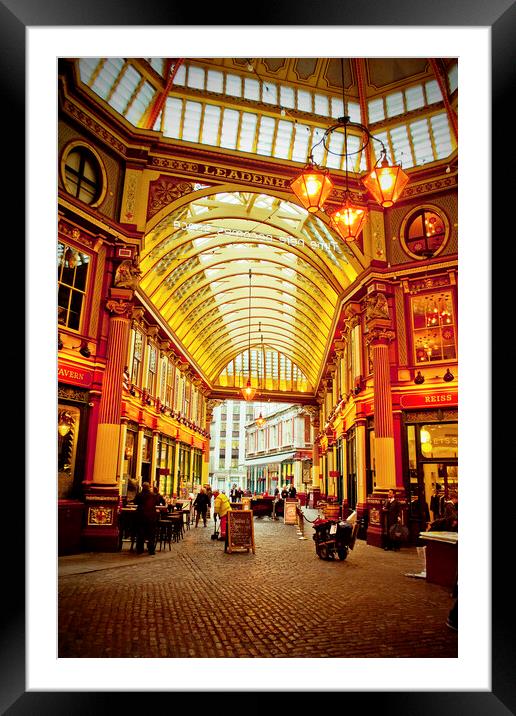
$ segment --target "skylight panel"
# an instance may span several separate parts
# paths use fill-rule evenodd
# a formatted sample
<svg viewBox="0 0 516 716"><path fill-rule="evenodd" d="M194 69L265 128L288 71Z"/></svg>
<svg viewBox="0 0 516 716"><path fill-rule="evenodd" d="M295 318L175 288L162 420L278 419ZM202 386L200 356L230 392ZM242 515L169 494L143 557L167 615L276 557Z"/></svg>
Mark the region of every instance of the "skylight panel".
<svg viewBox="0 0 516 716"><path fill-rule="evenodd" d="M392 157L390 155L389 149L387 132L375 132L374 136L380 140L385 146L388 155L388 159L392 160ZM376 161L380 158L380 154L382 147L380 142L373 141L369 144L373 149Z"/></svg>
<svg viewBox="0 0 516 716"><path fill-rule="evenodd" d="M291 108L295 108L295 93L294 88L281 85L280 88L280 102L281 106Z"/></svg>
<svg viewBox="0 0 516 716"><path fill-rule="evenodd" d="M187 141L198 142L199 138L200 123L202 107L201 103L189 101L186 101L185 113L184 114L183 134L182 139Z"/></svg>
<svg viewBox="0 0 516 716"><path fill-rule="evenodd" d="M186 66L183 62L179 67L174 77L173 84L180 86L184 86L186 79Z"/></svg>
<svg viewBox="0 0 516 716"><path fill-rule="evenodd" d="M309 112L311 113L313 111L312 100L312 94L304 90L299 90L298 88L297 93L297 101L298 109L302 111Z"/></svg>
<svg viewBox="0 0 516 716"><path fill-rule="evenodd" d="M262 101L265 103L277 105L278 103L278 88L276 84L269 82L263 82L262 95Z"/></svg>
<svg viewBox="0 0 516 716"><path fill-rule="evenodd" d="M188 73L187 86L196 89L203 90L205 83L205 71L203 68L191 65L188 68Z"/></svg>
<svg viewBox="0 0 516 716"><path fill-rule="evenodd" d="M344 134L339 131L335 131L330 136L329 143L328 141L329 150L326 162L326 165L331 168L340 169L343 159L342 155L344 150ZM332 154L331 152L335 152L337 154Z"/></svg>
<svg viewBox="0 0 516 716"><path fill-rule="evenodd" d="M207 78L206 89L211 92L219 93L223 93L223 84L224 78L223 73L215 70L208 70L207 74Z"/></svg>
<svg viewBox="0 0 516 716"><path fill-rule="evenodd" d="M79 62L79 67L81 80L88 85L100 61L99 58L82 58Z"/></svg>
<svg viewBox="0 0 516 716"><path fill-rule="evenodd" d="M319 94L314 94L314 110L316 114L323 116L330 116L329 101L328 96Z"/></svg>
<svg viewBox="0 0 516 716"><path fill-rule="evenodd" d="M280 158L289 158L291 140L293 129L293 125L290 121L278 121L278 130L276 136L274 151L274 156Z"/></svg>
<svg viewBox="0 0 516 716"><path fill-rule="evenodd" d="M386 95L386 99L387 114L389 118L390 117L398 115L404 112L403 96L402 92L397 92Z"/></svg>
<svg viewBox="0 0 516 716"><path fill-rule="evenodd" d="M163 77L164 75L165 66L165 62L163 58L148 58L148 62L159 75Z"/></svg>
<svg viewBox="0 0 516 716"><path fill-rule="evenodd" d="M220 146L225 148L232 149L236 148L236 142L238 127L239 113L235 110L225 108L223 113L222 134L221 132Z"/></svg>
<svg viewBox="0 0 516 716"><path fill-rule="evenodd" d="M458 63L454 63L449 69L448 74L449 90L451 94L457 89L458 85Z"/></svg>
<svg viewBox="0 0 516 716"><path fill-rule="evenodd" d="M439 159L448 156L453 150L448 119L447 114L444 113L437 115L430 118L431 125L437 157Z"/></svg>
<svg viewBox="0 0 516 716"><path fill-rule="evenodd" d="M124 65L124 60L119 58L114 58L106 61L94 82L91 89L104 99L107 99L112 88Z"/></svg>
<svg viewBox="0 0 516 716"><path fill-rule="evenodd" d="M341 118L344 114L344 107L343 100L339 98L333 97L331 99L331 116L335 118Z"/></svg>
<svg viewBox="0 0 516 716"><path fill-rule="evenodd" d="M249 100L260 101L260 85L259 81L252 78L244 78L244 97Z"/></svg>
<svg viewBox="0 0 516 716"><path fill-rule="evenodd" d="M354 102L349 102L347 106L348 115L350 116L351 121L359 123L361 122L361 118L360 105Z"/></svg>
<svg viewBox="0 0 516 716"><path fill-rule="evenodd" d="M242 97L242 78L239 76L230 74L226 74L226 94L237 97Z"/></svg>
<svg viewBox="0 0 516 716"><path fill-rule="evenodd" d="M272 151L272 144L275 125L274 119L266 116L261 116L257 148L257 153L270 156Z"/></svg>
<svg viewBox="0 0 516 716"><path fill-rule="evenodd" d="M136 125L138 124L149 105L154 94L154 88L150 83L145 82L138 93L136 97L133 101L127 113L127 119Z"/></svg>
<svg viewBox="0 0 516 716"><path fill-rule="evenodd" d="M313 149L313 156L315 163L319 164L323 164L325 150L322 141L318 146ZM324 130L319 127L315 127L313 132L312 139L312 147L319 142L322 138L324 134Z"/></svg>
<svg viewBox="0 0 516 716"><path fill-rule="evenodd" d="M395 161L402 164L405 168L413 166L412 154L406 125L402 125L391 130L390 134L393 147Z"/></svg>
<svg viewBox="0 0 516 716"><path fill-rule="evenodd" d="M385 119L385 115L383 99L376 99L368 101L368 114L370 123L374 123Z"/></svg>
<svg viewBox="0 0 516 716"><path fill-rule="evenodd" d="M434 160L427 119L409 124L416 158L416 164L423 164Z"/></svg>
<svg viewBox="0 0 516 716"><path fill-rule="evenodd" d="M127 68L116 88L109 102L112 107L123 115L130 99L141 80L141 76L131 65L127 65Z"/></svg>
<svg viewBox="0 0 516 716"><path fill-rule="evenodd" d="M256 132L256 127L258 119L257 115L246 112L245 111L242 116L240 133L238 147L239 150L249 152L253 152Z"/></svg>
<svg viewBox="0 0 516 716"><path fill-rule="evenodd" d="M294 125L295 134L292 155L292 159L296 161L303 162L307 162L308 151L309 147L308 146L310 137L309 127L298 123Z"/></svg>
<svg viewBox="0 0 516 716"><path fill-rule="evenodd" d="M166 102L166 106L163 129L164 135L173 138L178 139L179 135L183 105L183 101L179 99L169 97Z"/></svg>
<svg viewBox="0 0 516 716"><path fill-rule="evenodd" d="M425 102L422 85L416 85L416 86L405 89L405 96L407 108L408 112L409 111L423 107L425 104Z"/></svg>
<svg viewBox="0 0 516 716"><path fill-rule="evenodd" d="M425 86L427 98L427 103L429 104L441 101L443 100L443 98L440 90L437 81L433 80L426 83Z"/></svg>
<svg viewBox="0 0 516 716"><path fill-rule="evenodd" d="M214 146L217 146L219 131L221 108L213 105L205 105L205 107L201 139L202 143Z"/></svg>

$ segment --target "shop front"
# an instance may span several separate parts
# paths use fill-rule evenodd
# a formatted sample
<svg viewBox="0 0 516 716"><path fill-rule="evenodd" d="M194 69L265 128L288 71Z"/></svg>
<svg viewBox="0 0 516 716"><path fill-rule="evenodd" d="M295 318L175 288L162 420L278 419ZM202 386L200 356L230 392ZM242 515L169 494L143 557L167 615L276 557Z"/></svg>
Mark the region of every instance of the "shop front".
<svg viewBox="0 0 516 716"><path fill-rule="evenodd" d="M458 495L459 486L458 477L458 416L456 391L425 396L420 396L416 403L416 396L401 396L401 406L410 408L402 411L404 450L404 485L408 501L409 528L412 542L417 540L419 533L426 531L427 523L437 516L436 510L442 510L445 502ZM433 405L444 403L445 407L417 409L418 404L429 405L428 397L434 400Z"/></svg>
<svg viewBox="0 0 516 716"><path fill-rule="evenodd" d="M69 367L59 361L58 370L60 376L64 373L77 384L58 383L57 428L57 460L58 466L57 483L58 505L58 554L68 554L80 551L81 533L84 516L83 487L86 470L86 457L90 411L90 391L86 388L91 385L93 375L91 371Z"/></svg>

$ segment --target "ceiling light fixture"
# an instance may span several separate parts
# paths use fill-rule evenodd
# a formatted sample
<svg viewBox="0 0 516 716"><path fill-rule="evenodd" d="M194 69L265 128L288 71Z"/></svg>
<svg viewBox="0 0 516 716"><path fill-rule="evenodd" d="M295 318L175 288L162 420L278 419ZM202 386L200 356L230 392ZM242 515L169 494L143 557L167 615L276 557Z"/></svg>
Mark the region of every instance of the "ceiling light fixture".
<svg viewBox="0 0 516 716"><path fill-rule="evenodd" d="M246 401L252 401L256 393L256 388L252 387L251 382L251 291L252 271L253 270L249 269L249 320L248 333L249 337L248 346L248 377L246 385L242 390L242 395Z"/></svg>
<svg viewBox="0 0 516 716"><path fill-rule="evenodd" d="M311 148L307 164L301 173L291 181L290 185L292 190L306 210L311 213L322 211L325 202L334 185L327 169L316 164L313 157L314 150L322 143L328 153L345 158L345 197L342 206L329 215L330 223L344 240L350 242L356 240L362 230L368 213L366 208L353 204L348 185L348 157L358 154L364 150L372 140L379 142L382 147L379 158L374 167L362 181L366 188L383 208L391 207L399 198L408 181L408 177L399 165L389 165L386 148L382 140L374 136L367 127L360 123L351 121L349 116L345 114L333 125L326 129L321 139ZM348 151L348 128L358 129L362 138L360 147L355 151ZM333 132L344 129L343 152L337 152L330 148L329 141ZM344 61L341 57L341 70L344 114L346 112L346 104L344 74Z"/></svg>

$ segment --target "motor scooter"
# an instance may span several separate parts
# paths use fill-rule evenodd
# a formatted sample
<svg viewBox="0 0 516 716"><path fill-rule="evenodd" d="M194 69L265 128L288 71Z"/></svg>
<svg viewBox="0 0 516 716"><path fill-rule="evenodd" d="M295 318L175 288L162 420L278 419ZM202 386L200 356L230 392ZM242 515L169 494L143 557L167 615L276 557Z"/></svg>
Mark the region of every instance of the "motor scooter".
<svg viewBox="0 0 516 716"><path fill-rule="evenodd" d="M356 520L356 512L352 512L346 520L337 520L325 518L320 518L314 521L313 526L315 533L313 536L315 543L316 553L320 559L331 560L338 556L340 560L345 560L348 555L350 549L354 548L358 530L358 523Z"/></svg>

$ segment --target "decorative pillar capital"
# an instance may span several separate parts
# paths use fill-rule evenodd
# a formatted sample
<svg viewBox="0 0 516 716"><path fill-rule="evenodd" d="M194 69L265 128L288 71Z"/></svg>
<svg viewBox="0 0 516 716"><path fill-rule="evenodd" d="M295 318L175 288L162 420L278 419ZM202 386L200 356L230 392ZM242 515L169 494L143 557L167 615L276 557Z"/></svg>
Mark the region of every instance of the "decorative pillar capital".
<svg viewBox="0 0 516 716"><path fill-rule="evenodd" d="M132 315L133 304L129 301L120 298L116 299L107 299L106 308L110 313L120 317L130 319Z"/></svg>
<svg viewBox="0 0 516 716"><path fill-rule="evenodd" d="M394 340L396 335L394 331L388 327L376 326L369 330L365 336L367 345L372 344L370 345L389 344Z"/></svg>

